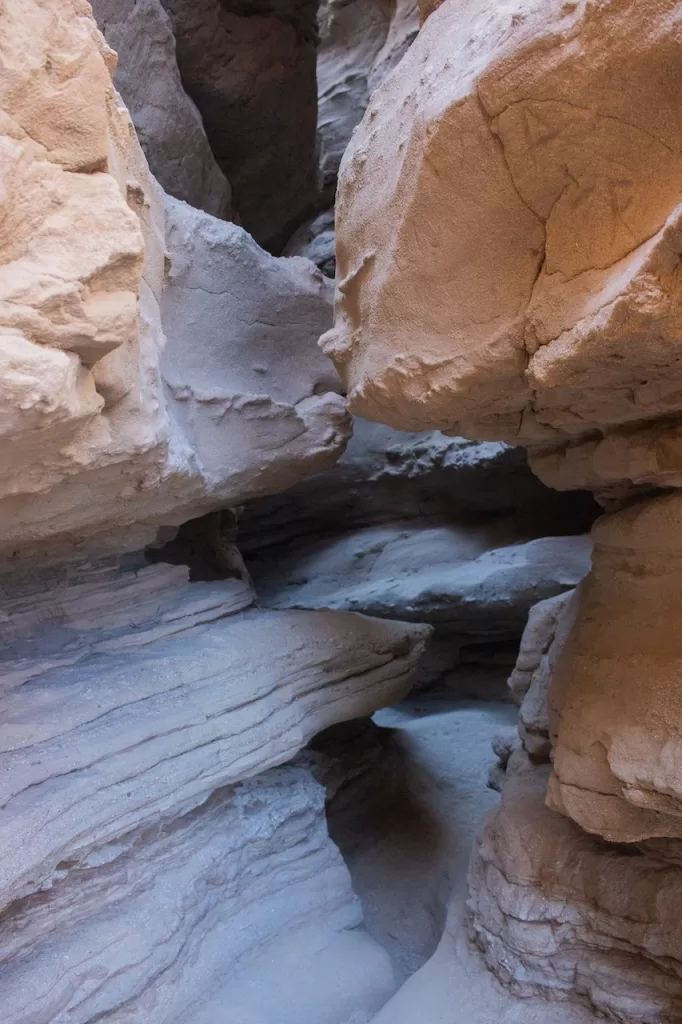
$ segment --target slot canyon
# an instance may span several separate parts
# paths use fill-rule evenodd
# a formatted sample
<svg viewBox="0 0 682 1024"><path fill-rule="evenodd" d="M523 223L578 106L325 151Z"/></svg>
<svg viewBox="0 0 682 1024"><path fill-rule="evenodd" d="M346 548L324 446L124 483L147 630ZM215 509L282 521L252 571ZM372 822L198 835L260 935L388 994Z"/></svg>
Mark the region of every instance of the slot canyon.
<svg viewBox="0 0 682 1024"><path fill-rule="evenodd" d="M682 598L682 2L671 0L0 0L0 793L0 1024L682 1024L682 653L673 626Z"/></svg>

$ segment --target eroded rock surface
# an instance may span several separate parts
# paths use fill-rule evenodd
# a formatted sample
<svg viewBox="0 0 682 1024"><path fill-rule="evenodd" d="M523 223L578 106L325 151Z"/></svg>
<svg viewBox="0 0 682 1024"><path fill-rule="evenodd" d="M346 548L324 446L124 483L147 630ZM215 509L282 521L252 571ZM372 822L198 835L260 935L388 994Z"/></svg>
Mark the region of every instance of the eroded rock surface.
<svg viewBox="0 0 682 1024"><path fill-rule="evenodd" d="M168 193L218 217L229 218L231 211L231 192L229 183L217 164L208 142L200 113L184 90L177 65L175 40L168 15L159 0L93 0L93 12L108 43L118 54L114 83L128 109L152 173Z"/></svg>
<svg viewBox="0 0 682 1024"><path fill-rule="evenodd" d="M535 464L545 480L567 486L570 459L589 463L591 479L599 475L599 460L590 456L601 432L620 431L622 482L641 477L656 459L655 438L639 431L640 422L678 415L680 407L678 263L682 125L676 95L682 72L679 14L664 0L650 4L537 2L490 6L475 0L448 0L430 15L399 69L378 89L344 159L337 210L339 291L336 325L323 344L346 378L352 410L404 429L434 428L554 449L554 464L544 454ZM674 444L665 451L668 474L677 465ZM586 444L589 457L573 451Z"/></svg>
<svg viewBox="0 0 682 1024"><path fill-rule="evenodd" d="M328 909L339 928L357 925L360 917L337 854L327 841L322 816L322 796L304 779L279 782L267 770L290 760L315 733L337 721L362 716L405 695L428 633L424 628L332 613L281 613L256 611L248 579L188 584L186 568L161 565L122 572L113 564L75 566L5 582L1 692L3 808L1 829L3 936L0 972L8 1024L23 1024L42 1005L49 1021L67 1012L83 1023L126 1006L134 1019L168 1021L206 994L206 984L223 984L245 954L282 934L286 914L314 924ZM289 884L302 886L301 901L287 911ZM82 974L84 958L100 981L92 988ZM111 952L112 934L127 935L115 957ZM257 783L236 790L228 788L258 775ZM256 840L261 846L257 858L246 852ZM192 950L199 941L203 952L196 965ZM324 871L336 879L327 891Z"/></svg>
<svg viewBox="0 0 682 1024"><path fill-rule="evenodd" d="M319 273L303 261L274 260L240 229L169 199L168 229L162 191L151 176L127 113L115 99L110 74L115 60L83 6L68 6L6 4L2 12L1 141L6 162L4 181L10 214L0 238L4 261L0 270L0 322L2 326L3 432L8 453L0 469L0 549L5 553L84 542L116 550L144 546L161 525L176 525L201 511L286 487L307 473L333 464L349 435L343 399L324 390L338 386L314 343L330 316L328 287ZM205 440L222 417L224 438L209 453ZM286 350L274 341L280 328L291 352L291 387L287 391ZM192 269L174 239L191 233ZM259 359L277 354L277 380ZM57 69L59 88L42 69L46 63ZM256 334L264 336L259 352L247 351ZM180 372L188 374L182 395L174 385ZM227 273L215 284L219 259ZM231 463L223 450L241 455ZM177 312L180 296L186 312Z"/></svg>

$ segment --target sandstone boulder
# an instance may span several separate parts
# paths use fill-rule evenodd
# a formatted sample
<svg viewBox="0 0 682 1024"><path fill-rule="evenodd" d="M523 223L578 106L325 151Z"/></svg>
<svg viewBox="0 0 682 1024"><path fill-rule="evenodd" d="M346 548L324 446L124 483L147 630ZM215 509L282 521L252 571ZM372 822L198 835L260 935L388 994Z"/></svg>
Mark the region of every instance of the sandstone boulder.
<svg viewBox="0 0 682 1024"><path fill-rule="evenodd" d="M663 0L647 4L538 2L491 6L476 0L447 0L430 15L400 67L379 87L343 161L337 209L338 294L336 324L322 343L343 373L353 411L404 429L438 428L479 438L499 438L564 452L615 428L635 431L643 421L673 416L682 410L678 279L682 117L677 99L682 67L678 40L682 15ZM674 446L665 453L668 474L677 455Z"/></svg>

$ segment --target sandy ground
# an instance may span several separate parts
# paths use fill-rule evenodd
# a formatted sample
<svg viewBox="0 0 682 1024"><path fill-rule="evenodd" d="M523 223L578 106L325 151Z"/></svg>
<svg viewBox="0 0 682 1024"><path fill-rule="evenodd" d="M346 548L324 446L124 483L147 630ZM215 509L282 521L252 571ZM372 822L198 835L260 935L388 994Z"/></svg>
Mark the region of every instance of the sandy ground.
<svg viewBox="0 0 682 1024"><path fill-rule="evenodd" d="M335 826L332 814L332 832L349 864L355 888L363 901L367 929L390 953L399 978L406 982L374 1019L374 1024L588 1024L598 1019L590 1011L540 999L516 999L495 980L467 941L464 920L467 867L474 836L484 817L497 804L498 796L486 787L488 768L494 759L489 745L494 734L513 731L517 709L503 703L462 703L416 700L378 713L376 723L394 730L391 741L400 783L388 807L380 792L365 794L364 807L350 829L347 816Z"/></svg>

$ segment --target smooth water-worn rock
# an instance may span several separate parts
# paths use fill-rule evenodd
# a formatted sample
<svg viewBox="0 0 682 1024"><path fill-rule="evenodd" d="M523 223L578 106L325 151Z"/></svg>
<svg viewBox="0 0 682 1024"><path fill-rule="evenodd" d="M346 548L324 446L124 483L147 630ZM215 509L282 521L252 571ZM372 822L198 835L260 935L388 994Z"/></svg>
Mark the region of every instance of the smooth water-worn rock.
<svg viewBox="0 0 682 1024"><path fill-rule="evenodd" d="M232 185L234 208L241 222L259 243L269 248L281 248L315 202L318 183L316 144L317 99L316 91L317 0L259 0L258 4L237 0L161 0L170 17L177 42L177 58L184 87L201 112L206 132L217 162Z"/></svg>
<svg viewBox="0 0 682 1024"><path fill-rule="evenodd" d="M502 672L507 675L505 652L514 650L530 607L541 597L550 596L576 585L589 569L590 543L586 536L546 538L503 546L509 523L495 526L429 525L418 520L371 527L337 536L288 545L285 551L268 550L266 557L249 563L261 602L267 607L348 609L385 618L429 623L435 626L434 644L420 670L417 685L483 690L494 689L495 660L501 658ZM469 677L476 664L484 665L482 687Z"/></svg>
<svg viewBox="0 0 682 1024"><path fill-rule="evenodd" d="M152 173L168 193L218 217L228 218L231 214L231 192L229 183L216 162L208 142L200 113L184 90L177 65L175 40L168 15L159 0L94 0L92 5L95 18L108 43L118 54L114 83L128 109Z"/></svg>
<svg viewBox="0 0 682 1024"><path fill-rule="evenodd" d="M247 953L297 927L326 920L332 932L361 920L338 856L325 837L321 797L305 779L287 786L260 774L293 758L314 734L337 721L365 716L405 695L429 630L332 612L265 612L257 610L248 578L188 584L186 567L162 565L122 571L113 563L70 565L5 581L0 716L2 720L2 880L2 986L7 1024L25 1024L40 1006L46 1021L65 1013L83 1023L126 1006L134 1019L168 1021L225 983ZM358 991L386 991L386 970L380 985L359 982ZM127 935L114 956L112 934ZM247 778L257 780L245 789L229 789Z"/></svg>

